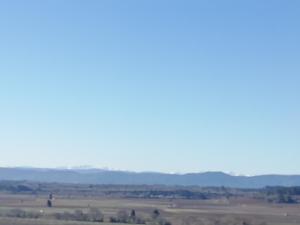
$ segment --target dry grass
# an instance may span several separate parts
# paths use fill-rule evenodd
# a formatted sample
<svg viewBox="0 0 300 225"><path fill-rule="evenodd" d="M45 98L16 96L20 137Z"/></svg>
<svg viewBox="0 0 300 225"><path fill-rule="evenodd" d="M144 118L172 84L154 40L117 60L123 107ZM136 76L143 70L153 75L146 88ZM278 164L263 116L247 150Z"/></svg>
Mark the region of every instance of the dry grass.
<svg viewBox="0 0 300 225"><path fill-rule="evenodd" d="M68 221L49 220L43 219L26 219L12 218L8 218L2 217L0 220L0 225L94 225L95 223L84 222ZM101 223L101 225L113 225L110 223ZM114 223L114 225L123 225L125 224L120 224Z"/></svg>
<svg viewBox="0 0 300 225"><path fill-rule="evenodd" d="M270 204L263 202L249 202L241 200L227 201L223 200L217 201L213 200L209 201L199 200L166 200L132 199L110 198L84 198L80 197L76 198L69 198L66 196L56 196L53 209L45 207L46 203L46 196L22 195L0 194L0 215L4 216L8 211L14 208L19 208L31 212L38 212L43 211L43 215L42 219L20 219L0 217L0 225L73 225L95 224L95 223L64 221L54 220L50 215L56 212L72 211L79 209L85 211L90 207L97 207L104 213L106 222L100 225L106 225L109 217L116 214L120 210L128 210L135 209L137 214L143 218L147 218L155 208L159 209L164 217L171 221L173 225L243 225L243 223L254 225L300 225L300 205L286 205Z"/></svg>

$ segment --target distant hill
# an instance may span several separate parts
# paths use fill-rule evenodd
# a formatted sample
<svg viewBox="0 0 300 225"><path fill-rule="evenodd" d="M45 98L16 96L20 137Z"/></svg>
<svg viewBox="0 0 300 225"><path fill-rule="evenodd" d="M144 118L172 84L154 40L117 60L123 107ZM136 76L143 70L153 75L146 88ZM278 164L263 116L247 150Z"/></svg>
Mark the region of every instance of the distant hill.
<svg viewBox="0 0 300 225"><path fill-rule="evenodd" d="M234 176L221 172L190 173L186 174L173 174L149 172L140 172L142 173L119 171L115 171L99 169L49 169L27 168L0 168L0 180L9 180L18 181L22 180L44 182L74 183L85 184L107 184L150 185L160 184L165 185L181 185L188 186L186 185L205 186L220 186L240 188L261 188L267 186L300 186L300 175L267 175L247 177L248 176Z"/></svg>

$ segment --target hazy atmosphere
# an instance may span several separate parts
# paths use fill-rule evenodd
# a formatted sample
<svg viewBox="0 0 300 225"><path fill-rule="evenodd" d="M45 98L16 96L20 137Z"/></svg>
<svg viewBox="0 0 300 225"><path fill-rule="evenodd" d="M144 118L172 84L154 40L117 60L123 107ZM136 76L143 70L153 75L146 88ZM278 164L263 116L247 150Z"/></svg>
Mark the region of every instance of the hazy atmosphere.
<svg viewBox="0 0 300 225"><path fill-rule="evenodd" d="M300 25L300 1L157 1L110 1L58 1L13 1L0 1L0 166L67 167L84 165L134 171L188 172L211 171L222 171L248 175L261 174L300 174L299 160L300 140L300 66Z"/></svg>

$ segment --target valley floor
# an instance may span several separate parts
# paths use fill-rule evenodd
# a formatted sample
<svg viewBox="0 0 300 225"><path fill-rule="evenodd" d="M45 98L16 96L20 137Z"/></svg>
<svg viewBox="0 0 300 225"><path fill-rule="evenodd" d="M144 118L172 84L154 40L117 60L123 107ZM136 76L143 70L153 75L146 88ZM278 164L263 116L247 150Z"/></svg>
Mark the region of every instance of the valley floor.
<svg viewBox="0 0 300 225"><path fill-rule="evenodd" d="M0 225L75 225L94 224L96 223L58 220L52 218L51 215L61 212L73 212L77 210L85 211L89 208L99 208L105 217L103 225L109 224L109 217L115 215L121 210L130 212L133 208L137 215L148 220L154 209L158 209L162 217L172 222L173 225L241 225L244 224L250 225L300 225L300 205L296 204L272 204L260 201L247 201L247 199L234 199L230 200L226 199L208 200L184 200L178 199L174 200L162 199L132 199L120 198L94 197L92 198L80 196L56 196L53 202L53 208L46 207L47 196L41 195L28 195L8 194L2 193L0 196ZM24 210L28 212L33 212L42 214L39 219L17 218L7 217L7 212L15 208Z"/></svg>

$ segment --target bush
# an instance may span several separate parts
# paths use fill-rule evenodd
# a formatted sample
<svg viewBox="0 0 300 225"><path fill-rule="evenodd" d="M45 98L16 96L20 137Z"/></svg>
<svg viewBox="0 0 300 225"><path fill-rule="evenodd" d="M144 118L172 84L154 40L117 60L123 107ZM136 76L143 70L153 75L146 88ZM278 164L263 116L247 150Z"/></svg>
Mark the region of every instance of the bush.
<svg viewBox="0 0 300 225"><path fill-rule="evenodd" d="M161 218L158 220L158 224L161 225L172 225L171 222L168 221L162 218Z"/></svg>
<svg viewBox="0 0 300 225"><path fill-rule="evenodd" d="M104 217L102 213L99 209L95 208L91 208L87 213L85 213L81 210L76 210L72 213L68 212L58 213L53 214L54 218L58 220L64 220L83 221L98 222L102 222L104 221Z"/></svg>
<svg viewBox="0 0 300 225"><path fill-rule="evenodd" d="M155 209L152 213L151 217L153 218L151 219L155 219L159 218L160 214L159 210L157 209Z"/></svg>
<svg viewBox="0 0 300 225"><path fill-rule="evenodd" d="M110 220L108 220L112 223L118 223L118 219L115 217L110 217Z"/></svg>
<svg viewBox="0 0 300 225"><path fill-rule="evenodd" d="M55 213L54 215L55 219L60 220L74 220L74 214L73 214L69 212L64 212L62 213Z"/></svg>
<svg viewBox="0 0 300 225"><path fill-rule="evenodd" d="M25 218L26 218L26 212L24 210L18 209L13 209L9 211L7 215L9 217Z"/></svg>
<svg viewBox="0 0 300 225"><path fill-rule="evenodd" d="M151 216L155 224L162 225L172 225L171 222L167 221L166 219L162 218L160 213L158 209L156 209L152 212Z"/></svg>
<svg viewBox="0 0 300 225"><path fill-rule="evenodd" d="M7 214L8 217L25 218L35 218L35 219L40 217L40 214L36 212L28 212L21 209L14 209L10 210Z"/></svg>
<svg viewBox="0 0 300 225"><path fill-rule="evenodd" d="M82 212L84 211L81 210L75 210L74 215L74 220L79 221L88 221L88 215Z"/></svg>
<svg viewBox="0 0 300 225"><path fill-rule="evenodd" d="M110 217L110 222L113 223L120 223L137 224L146 224L145 220L136 216L135 210L132 210L130 216L127 211L123 210L122 210L118 212L116 217Z"/></svg>
<svg viewBox="0 0 300 225"><path fill-rule="evenodd" d="M103 222L104 220L104 216L100 210L96 208L90 208L88 214L88 220L94 222Z"/></svg>
<svg viewBox="0 0 300 225"><path fill-rule="evenodd" d="M122 210L117 213L117 217L120 223L128 223L129 219L129 215L127 211L123 210Z"/></svg>

